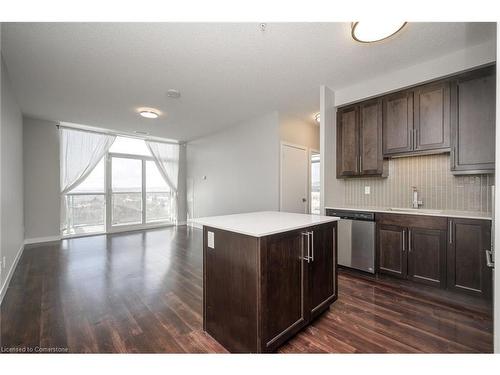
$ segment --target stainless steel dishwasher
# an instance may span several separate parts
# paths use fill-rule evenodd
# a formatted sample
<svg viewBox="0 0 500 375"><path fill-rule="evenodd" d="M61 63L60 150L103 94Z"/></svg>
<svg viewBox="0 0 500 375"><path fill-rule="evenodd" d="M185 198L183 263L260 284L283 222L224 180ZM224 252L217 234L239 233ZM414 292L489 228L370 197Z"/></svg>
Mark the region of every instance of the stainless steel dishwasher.
<svg viewBox="0 0 500 375"><path fill-rule="evenodd" d="M370 212L351 211L331 209L327 209L326 215L340 217L341 219L338 223L338 265L352 268L371 273L375 273L375 214Z"/></svg>

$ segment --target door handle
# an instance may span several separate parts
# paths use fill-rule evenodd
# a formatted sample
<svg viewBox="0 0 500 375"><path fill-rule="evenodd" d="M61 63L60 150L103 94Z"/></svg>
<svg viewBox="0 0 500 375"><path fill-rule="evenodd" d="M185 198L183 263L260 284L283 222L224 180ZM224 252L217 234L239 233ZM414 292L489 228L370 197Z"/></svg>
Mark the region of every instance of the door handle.
<svg viewBox="0 0 500 375"><path fill-rule="evenodd" d="M303 246L304 248L303 240L302 243L302 255L301 259L304 260L306 260L309 264L310 260L310 239L309 232L302 232L301 235L307 237L307 256L304 257L303 254L304 256Z"/></svg>
<svg viewBox="0 0 500 375"><path fill-rule="evenodd" d="M309 233L311 236L311 255L310 257L312 263L314 260L314 231L310 231Z"/></svg>
<svg viewBox="0 0 500 375"><path fill-rule="evenodd" d="M453 242L453 220L449 220L449 244L452 244Z"/></svg>
<svg viewBox="0 0 500 375"><path fill-rule="evenodd" d="M405 242L405 232L406 232L403 228L402 235L402 250L404 253L406 249Z"/></svg>
<svg viewBox="0 0 500 375"><path fill-rule="evenodd" d="M493 268L494 268L494 262L492 258L493 254L494 253L490 250L485 250L486 254L486 262L488 267Z"/></svg>
<svg viewBox="0 0 500 375"><path fill-rule="evenodd" d="M410 228L408 231L408 252L411 252L412 250L411 241L411 237L412 233Z"/></svg>

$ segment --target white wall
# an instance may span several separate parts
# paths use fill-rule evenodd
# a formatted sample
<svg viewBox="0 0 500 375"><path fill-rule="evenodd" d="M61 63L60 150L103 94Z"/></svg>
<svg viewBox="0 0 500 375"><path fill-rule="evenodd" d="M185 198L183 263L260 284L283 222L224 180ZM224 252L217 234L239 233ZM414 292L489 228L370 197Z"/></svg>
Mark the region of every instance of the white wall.
<svg viewBox="0 0 500 375"><path fill-rule="evenodd" d="M55 122L48 121L25 117L23 123L24 167L24 205L25 227L25 237L27 242L34 242L46 239L57 239L59 235L60 206L59 191L59 147L58 130Z"/></svg>
<svg viewBox="0 0 500 375"><path fill-rule="evenodd" d="M336 121L335 94L331 89L326 86L320 86L320 116L321 120L320 127L320 136L321 172L321 212L325 213L324 208L344 204L344 181L336 178Z"/></svg>
<svg viewBox="0 0 500 375"><path fill-rule="evenodd" d="M284 116L280 113L279 117L280 127L280 139L285 142L306 147L310 149L319 150L320 146L320 130L318 125L312 122L307 122L295 117Z"/></svg>
<svg viewBox="0 0 500 375"><path fill-rule="evenodd" d="M23 147L22 140L23 136L22 115L14 95L3 58L1 58L1 146L1 233L0 263L2 263L0 281L0 300L2 299L6 291L9 280L22 251L24 239L23 196Z"/></svg>
<svg viewBox="0 0 500 375"><path fill-rule="evenodd" d="M265 210L279 210L279 116L276 111L261 117L251 120L217 133L189 142L187 146L188 200L188 211L192 217L198 217Z"/></svg>
<svg viewBox="0 0 500 375"><path fill-rule="evenodd" d="M496 61L496 40L457 51L426 62L395 71L391 71L386 74L342 88L335 89L335 105L338 106L400 89L427 81L433 80Z"/></svg>

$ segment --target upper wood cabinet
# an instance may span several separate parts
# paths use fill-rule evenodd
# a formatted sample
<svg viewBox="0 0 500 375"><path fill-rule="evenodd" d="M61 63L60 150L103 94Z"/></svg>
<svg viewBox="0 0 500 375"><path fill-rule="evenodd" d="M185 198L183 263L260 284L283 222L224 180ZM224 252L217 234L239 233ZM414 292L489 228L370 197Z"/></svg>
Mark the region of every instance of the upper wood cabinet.
<svg viewBox="0 0 500 375"><path fill-rule="evenodd" d="M357 106L340 109L337 116L337 177L355 176L359 174L359 108Z"/></svg>
<svg viewBox="0 0 500 375"><path fill-rule="evenodd" d="M381 175L384 173L383 165L382 146L382 113L381 100L378 99L361 103L361 104L340 109L337 114L337 177Z"/></svg>
<svg viewBox="0 0 500 375"><path fill-rule="evenodd" d="M451 169L454 174L493 173L495 168L495 132L496 84L495 65L411 88L340 108L337 113L337 178L360 176L386 176L384 158L425 154L441 153L450 151Z"/></svg>
<svg viewBox="0 0 500 375"><path fill-rule="evenodd" d="M496 85L495 66L471 72L452 80L451 87L451 118L452 138L451 169L455 174L470 173L494 173L495 165L495 127L496 105Z"/></svg>
<svg viewBox="0 0 500 375"><path fill-rule="evenodd" d="M386 96L383 100L383 155L388 156L413 151L413 93L409 91Z"/></svg>
<svg viewBox="0 0 500 375"><path fill-rule="evenodd" d="M359 105L359 135L360 175L381 175L383 171L382 142L382 114L381 99L364 102Z"/></svg>
<svg viewBox="0 0 500 375"><path fill-rule="evenodd" d="M450 145L450 85L447 81L420 86L414 89L392 94L384 98L383 127L383 134L384 156L393 156L408 153L425 152L427 153L438 150L448 149Z"/></svg>
<svg viewBox="0 0 500 375"><path fill-rule="evenodd" d="M418 151L425 150L433 150L446 148L450 148L450 83L447 81L417 87L413 92L414 102L413 110L414 122L414 150Z"/></svg>

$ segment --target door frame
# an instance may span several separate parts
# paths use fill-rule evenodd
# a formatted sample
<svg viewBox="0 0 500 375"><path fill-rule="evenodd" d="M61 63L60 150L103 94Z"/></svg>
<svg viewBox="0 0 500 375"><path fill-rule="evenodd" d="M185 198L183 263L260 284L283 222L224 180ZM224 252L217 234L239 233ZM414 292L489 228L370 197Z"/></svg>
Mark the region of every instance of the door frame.
<svg viewBox="0 0 500 375"><path fill-rule="evenodd" d="M310 183L309 179L310 159L309 161L310 155L309 148L304 146L284 141L280 141L279 160L279 211L282 211L283 205L282 198L283 200L283 186L284 188L283 181L283 153L284 147L290 147L299 149L305 151L308 159L307 161L306 176L307 176L306 181L306 193L309 197ZM304 213L309 213L310 209L309 200L306 205L306 209Z"/></svg>
<svg viewBox="0 0 500 375"><path fill-rule="evenodd" d="M309 148L308 151L308 200L309 198L308 207L308 213L311 214L311 202L312 204L311 195L311 182L312 184L311 177L311 159L313 154L315 154L319 155L320 159L320 169L321 167L322 160L320 151L314 148ZM320 189L320 202L321 200L321 187ZM321 173L320 175L320 181L321 179ZM321 213L321 207L320 209L320 215ZM321 185L321 180L320 182L320 187Z"/></svg>

